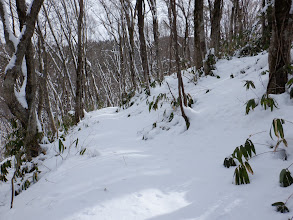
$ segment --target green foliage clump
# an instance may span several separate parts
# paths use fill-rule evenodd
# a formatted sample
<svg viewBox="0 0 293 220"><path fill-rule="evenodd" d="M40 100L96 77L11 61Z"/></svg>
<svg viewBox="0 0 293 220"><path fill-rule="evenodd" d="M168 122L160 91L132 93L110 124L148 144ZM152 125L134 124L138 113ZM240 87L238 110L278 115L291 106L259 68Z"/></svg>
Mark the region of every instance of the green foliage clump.
<svg viewBox="0 0 293 220"><path fill-rule="evenodd" d="M61 139L60 138L58 144L59 142L59 153L62 154L66 148L65 147Z"/></svg>
<svg viewBox="0 0 293 220"><path fill-rule="evenodd" d="M156 81L153 81L150 85L151 88L155 88L156 86Z"/></svg>
<svg viewBox="0 0 293 220"><path fill-rule="evenodd" d="M237 166L235 169L234 174L235 185L245 184L249 184L250 182L249 176L248 173L252 174L254 173L248 161L251 158L253 154L256 155L256 153L254 145L250 139L247 139L244 145L242 145L238 147L236 147L234 151L230 157L226 157L224 161L224 166L228 168L232 166ZM238 161L239 165L236 164L235 160Z"/></svg>
<svg viewBox="0 0 293 220"><path fill-rule="evenodd" d="M245 88L246 86L246 90L249 90L250 88L255 89L255 87L254 82L250 80L246 80L244 86Z"/></svg>
<svg viewBox="0 0 293 220"><path fill-rule="evenodd" d="M194 100L192 98L190 94L187 95L188 106L191 107L192 107L193 103L194 105Z"/></svg>
<svg viewBox="0 0 293 220"><path fill-rule="evenodd" d="M84 148L80 151L80 155L84 155L85 151L86 153L86 148Z"/></svg>
<svg viewBox="0 0 293 220"><path fill-rule="evenodd" d="M9 181L8 180L7 177L8 173L8 169L11 168L11 160L9 160L5 161L5 162L1 164L0 171L1 171L0 176L0 181L5 182Z"/></svg>
<svg viewBox="0 0 293 220"><path fill-rule="evenodd" d="M262 39L258 39L251 41L251 42L242 48L240 50L240 54L239 52L240 57L251 56L255 56L263 50L260 40Z"/></svg>
<svg viewBox="0 0 293 220"><path fill-rule="evenodd" d="M293 97L293 88L291 88L291 90L290 87L292 86L293 82L293 78L292 78L287 82L288 90L289 88L290 90L290 92L289 91L290 95L290 99L292 99ZM293 70L293 66L289 66L291 67L291 74Z"/></svg>
<svg viewBox="0 0 293 220"><path fill-rule="evenodd" d="M282 169L281 173L280 171L280 176L279 180L280 184L282 187L286 187L290 186L293 182L293 179L289 170L287 169Z"/></svg>
<svg viewBox="0 0 293 220"><path fill-rule="evenodd" d="M216 59L217 59L215 55L213 50L209 50L206 57L205 64L206 68L204 70L206 75L209 75L214 76L213 71L211 71L216 69L215 65L216 63Z"/></svg>
<svg viewBox="0 0 293 220"><path fill-rule="evenodd" d="M160 93L156 98L154 97L152 102L149 103L149 111L153 110L152 109L156 111L158 108L159 101L163 100L167 100L167 97L165 93ZM161 103L161 108L163 104L164 103Z"/></svg>
<svg viewBox="0 0 293 220"><path fill-rule="evenodd" d="M169 122L171 122L172 121L174 117L174 113L172 112L169 117Z"/></svg>
<svg viewBox="0 0 293 220"><path fill-rule="evenodd" d="M276 207L276 211L279 212L284 213L288 213L289 211L289 209L287 207L285 203L281 202L275 202L277 203L273 203L272 206Z"/></svg>
<svg viewBox="0 0 293 220"><path fill-rule="evenodd" d="M134 96L135 95L135 91L131 91L128 93L124 92L123 94L122 92L121 100L122 98L121 102L121 106L123 106L127 107L131 104L131 100Z"/></svg>
<svg viewBox="0 0 293 220"><path fill-rule="evenodd" d="M246 114L249 114L250 110L255 110L253 109L257 106L257 102L256 104L255 99L251 99L247 101L246 104Z"/></svg>
<svg viewBox="0 0 293 220"><path fill-rule="evenodd" d="M16 120L12 120L11 123L12 132L6 136L5 152L5 156L9 158L13 158L13 160L9 159L2 163L1 166L0 181L6 182L8 181L7 177L9 172L8 168L12 168L12 162L14 162L13 170L14 172L12 179L12 186L15 181L17 184L15 190L13 190L13 195L18 195L22 190L26 190L31 184L38 181L38 175L40 172L36 163L32 162L30 157L28 155L25 147L24 146L25 131L19 124Z"/></svg>
<svg viewBox="0 0 293 220"><path fill-rule="evenodd" d="M228 168L232 166L237 166L235 161L234 160L234 159L231 155L230 157L226 157L224 160L224 164L223 162L224 167Z"/></svg>
<svg viewBox="0 0 293 220"><path fill-rule="evenodd" d="M272 131L273 130L275 135L277 138L277 143L275 147L275 151L276 151L278 147L282 142L287 148L288 144L287 141L284 136L284 133L283 124L285 124L285 120L283 119L274 118L270 130L270 137L273 139L271 130Z"/></svg>
<svg viewBox="0 0 293 220"><path fill-rule="evenodd" d="M267 94L264 94L261 99L261 106L263 106L265 110L269 109L270 108L272 112L275 106L276 109L277 107L277 102Z"/></svg>

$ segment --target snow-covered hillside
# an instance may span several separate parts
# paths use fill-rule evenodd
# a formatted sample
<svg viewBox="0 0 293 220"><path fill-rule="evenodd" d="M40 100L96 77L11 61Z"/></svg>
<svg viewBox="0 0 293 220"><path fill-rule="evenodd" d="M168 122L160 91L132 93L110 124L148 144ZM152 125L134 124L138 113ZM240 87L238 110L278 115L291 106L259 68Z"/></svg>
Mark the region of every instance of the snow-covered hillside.
<svg viewBox="0 0 293 220"><path fill-rule="evenodd" d="M37 159L41 172L39 181L14 199L14 208L10 210L10 183L0 183L0 219L71 220L75 219L90 220L140 220L144 219L157 220L252 220L287 219L293 217L293 199L288 201L287 206L292 211L285 214L277 213L271 204L280 201L284 202L292 192L292 186L281 188L279 182L279 172L293 163L293 124L287 123L283 126L289 147L285 149L289 160L284 161L280 153L266 153L250 159L250 164L254 171L254 175L250 175L251 184L237 186L233 184L234 167L228 169L223 166L224 157L228 156L250 136L256 148L257 154L273 150L268 146L277 144L268 136L273 118L282 118L293 122L293 104L288 94L273 96L279 105L273 112L265 110L260 105L245 116L245 103L252 98L261 98L265 91L269 73L263 74L267 68L267 53L253 57L235 58L229 61L220 60L214 73L220 77L201 77L195 85L193 81L194 75L184 72L185 91L195 100L191 108L185 109L191 123L188 131L178 109L174 111L169 103L173 99L166 82L160 87L152 88L150 98L143 94L138 94L133 98L134 104L129 109L108 108L88 113L83 121L71 130L63 144L68 147L61 156L56 156L58 149L58 142L45 146L48 152ZM149 103L160 94L166 94L170 101L162 99L158 105L158 110L149 110ZM177 96L177 77L173 75L166 78L174 96ZM245 91L244 80L253 80L256 89ZM174 119L169 123L171 112L174 112ZM78 153L86 147L84 155ZM78 142L77 148L75 145L77 138ZM279 149L286 148L281 145Z"/></svg>

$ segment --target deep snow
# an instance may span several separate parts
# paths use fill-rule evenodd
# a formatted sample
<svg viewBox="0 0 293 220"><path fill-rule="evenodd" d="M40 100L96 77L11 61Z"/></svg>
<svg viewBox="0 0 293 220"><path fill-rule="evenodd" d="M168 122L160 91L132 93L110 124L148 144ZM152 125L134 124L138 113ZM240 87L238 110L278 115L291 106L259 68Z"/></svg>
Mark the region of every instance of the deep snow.
<svg viewBox="0 0 293 220"><path fill-rule="evenodd" d="M238 186L233 184L234 167L228 169L223 166L223 158L230 155L237 146L243 144L250 135L255 134L251 138L255 145L257 153L271 151L269 145L277 143L268 136L273 118L282 118L293 122L293 106L288 94L274 96L280 108L273 111L265 110L259 105L249 115L245 115L245 103L251 98L261 97L265 92L268 76L260 74L267 69L267 54L261 54L255 57L235 58L229 61L219 60L214 73L221 77L203 77L198 80L197 85L190 81L193 77L192 73L184 72L185 91L196 101L191 108L186 108L186 113L190 119L191 125L188 131L178 109L174 113L174 120L168 122L172 109L169 103L162 101L163 105L156 111L149 112L149 106L145 103L153 101L153 97L165 92L168 97L172 97L165 82L162 86L152 89L150 98L141 93L134 97L134 105L128 109L108 108L86 114L84 120L71 130L64 143L67 148L62 156L55 156L58 151L58 142L45 146L48 154L38 157L39 168L42 172L40 180L14 199L14 208L10 210L10 183L0 183L0 220L14 219L71 220L75 219L136 220L144 219L157 220L202 220L287 219L293 216L293 201L289 200L287 205L291 212L286 214L277 213L271 205L273 202L285 201L292 192L292 186L285 188L279 186L279 172L293 163L293 124L288 123L284 124L285 136L289 145L286 149L288 160L284 161L278 153L269 153L258 156L249 161L255 173L251 178L251 184ZM177 96L177 80L174 74L165 79L169 83L173 94ZM247 91L244 87L244 80L252 80L257 89ZM85 147L86 151L83 156L78 153ZM79 142L77 148L73 142L78 138ZM157 122L155 129L152 125ZM229 77L232 73L234 78Z"/></svg>

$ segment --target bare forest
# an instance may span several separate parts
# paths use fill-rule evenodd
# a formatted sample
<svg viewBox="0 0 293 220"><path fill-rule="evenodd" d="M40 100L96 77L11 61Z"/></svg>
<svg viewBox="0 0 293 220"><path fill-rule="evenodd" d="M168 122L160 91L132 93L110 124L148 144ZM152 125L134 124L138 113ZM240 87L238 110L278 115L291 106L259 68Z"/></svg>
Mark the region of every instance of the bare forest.
<svg viewBox="0 0 293 220"><path fill-rule="evenodd" d="M11 156L16 156L15 171L12 180L12 186L24 161L29 161L45 152L41 145L53 142L84 118L84 114L98 109L117 106L125 110L133 104L132 98L138 94L145 94L151 97L151 88L161 85L165 77L175 73L178 81L177 89L178 97L172 95L188 130L191 122L185 111L190 104L190 98L185 90L183 70L189 69L193 74L194 84L203 76L219 77L214 74L216 62L221 59L230 60L234 57L254 56L264 51L268 51L269 73L269 81L266 87L266 95L285 93L289 75L292 71L291 56L293 11L292 0L120 0L0 0L1 35L0 48L0 161Z"/></svg>

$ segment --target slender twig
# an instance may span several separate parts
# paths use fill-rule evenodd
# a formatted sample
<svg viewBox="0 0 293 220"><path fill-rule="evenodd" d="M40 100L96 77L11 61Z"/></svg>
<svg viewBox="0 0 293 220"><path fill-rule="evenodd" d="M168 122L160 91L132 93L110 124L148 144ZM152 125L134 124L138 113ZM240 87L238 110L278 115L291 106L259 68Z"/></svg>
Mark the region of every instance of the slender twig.
<svg viewBox="0 0 293 220"><path fill-rule="evenodd" d="M249 135L249 138L255 135L266 132L268 131L262 131L260 132L259 132L252 134Z"/></svg>
<svg viewBox="0 0 293 220"><path fill-rule="evenodd" d="M289 121L284 119L284 121L285 121L289 123L293 124L293 122Z"/></svg>
<svg viewBox="0 0 293 220"><path fill-rule="evenodd" d="M174 100L175 102L176 100L176 99L171 90L169 83L166 81L166 83L171 94Z"/></svg>
<svg viewBox="0 0 293 220"><path fill-rule="evenodd" d="M286 204L293 195L293 192L287 199L284 204L286 205ZM292 218L293 218L293 217L292 216Z"/></svg>
<svg viewBox="0 0 293 220"><path fill-rule="evenodd" d="M284 150L279 150L277 151L268 151L257 154L253 156L248 159L249 160L260 155L268 153L271 153L280 152Z"/></svg>

